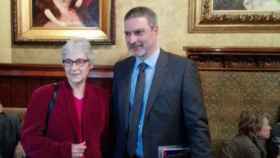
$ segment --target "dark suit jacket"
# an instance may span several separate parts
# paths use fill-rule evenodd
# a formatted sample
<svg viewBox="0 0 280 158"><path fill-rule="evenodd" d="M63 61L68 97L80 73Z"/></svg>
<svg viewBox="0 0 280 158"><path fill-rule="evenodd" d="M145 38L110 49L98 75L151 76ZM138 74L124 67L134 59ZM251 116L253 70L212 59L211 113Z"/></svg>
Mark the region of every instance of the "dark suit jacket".
<svg viewBox="0 0 280 158"><path fill-rule="evenodd" d="M8 115L3 112L1 113L0 114L0 158L11 158L13 157L15 148L20 138L19 131L20 126L20 122L18 118L16 116Z"/></svg>
<svg viewBox="0 0 280 158"><path fill-rule="evenodd" d="M48 130L46 135L43 135L43 129L45 129L45 122L48 105L53 91L53 86L49 84L41 87L34 91L26 114L22 131L22 138L21 142L26 153L29 158L66 158L71 157L71 144L79 143L79 137L83 137L86 143L87 148L85 154L85 158L103 158L102 151L105 147L105 142L108 131L109 114L108 103L109 99L107 93L101 89L88 82L87 82L85 90L82 120L81 129L79 123L74 104L74 97L70 86L67 81L59 83L58 95L56 100L56 104L50 116L48 124Z"/></svg>
<svg viewBox="0 0 280 158"><path fill-rule="evenodd" d="M147 109L145 115L143 131L144 158L154 158L158 157L158 147L165 145L185 145L191 148L191 154L193 158L210 158L210 143L207 117L205 109L203 105L203 99L201 91L200 82L195 65L189 60L161 50L156 66L155 74L147 103ZM133 67L135 61L135 57L130 57L117 63L114 70L113 91L113 118L116 131L116 145L114 154L115 158L125 158L128 129L129 96L130 84L130 80Z"/></svg>
<svg viewBox="0 0 280 158"><path fill-rule="evenodd" d="M247 136L243 135L240 135L236 136L229 142L223 146L221 153L220 158L266 158L267 156L266 147L265 149L265 144L262 142L257 138L250 138Z"/></svg>
<svg viewBox="0 0 280 158"><path fill-rule="evenodd" d="M277 122L273 127L271 131L271 136L268 142L268 157L271 158L276 158L279 153L280 145L280 122Z"/></svg>

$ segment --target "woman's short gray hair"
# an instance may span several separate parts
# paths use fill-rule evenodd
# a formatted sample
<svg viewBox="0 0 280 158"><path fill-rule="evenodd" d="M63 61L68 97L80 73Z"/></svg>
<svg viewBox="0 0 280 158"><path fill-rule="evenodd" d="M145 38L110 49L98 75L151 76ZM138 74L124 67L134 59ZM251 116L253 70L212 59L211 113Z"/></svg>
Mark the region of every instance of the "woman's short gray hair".
<svg viewBox="0 0 280 158"><path fill-rule="evenodd" d="M62 59L64 59L66 55L66 54L73 53L81 53L85 54L85 56L89 59L91 63L93 63L93 59L90 59L90 53L92 52L92 48L90 43L87 39L81 38L74 38L76 39L71 39L67 41L67 43L63 46L61 51L62 55Z"/></svg>

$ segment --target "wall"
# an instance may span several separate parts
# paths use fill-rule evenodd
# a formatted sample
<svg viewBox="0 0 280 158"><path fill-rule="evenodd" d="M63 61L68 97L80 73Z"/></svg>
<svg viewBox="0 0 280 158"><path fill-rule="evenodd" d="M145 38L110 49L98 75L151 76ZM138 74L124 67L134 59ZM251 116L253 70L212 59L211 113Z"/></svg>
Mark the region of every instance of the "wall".
<svg viewBox="0 0 280 158"><path fill-rule="evenodd" d="M10 63L12 59L11 50L11 37L10 20L10 0L4 0L0 1L0 7L1 5L0 14L1 23L0 26L0 32L1 36L0 41L0 62L3 63Z"/></svg>
<svg viewBox="0 0 280 158"><path fill-rule="evenodd" d="M96 51L95 52L97 58L96 62L100 65L113 65L118 60L127 56L128 55L123 36L123 17L127 10L134 6L142 5L151 7L159 14L160 36L160 42L162 47L177 54L184 55L183 46L208 46L212 47L243 46L243 47L250 46L256 46L277 47L280 42L279 34L273 33L275 34L189 34L187 30L188 10L188 0L165 1L155 0L144 0L140 1L134 0L115 0L116 2L115 9L116 7L116 44L112 46L95 46ZM1 21L0 30L1 37L0 42L0 62L7 63L59 63L60 60L58 52L59 48L53 47L38 47L34 46L28 47L11 47L10 10L10 6L11 0L1 0L0 3L1 8L0 11L0 17Z"/></svg>
<svg viewBox="0 0 280 158"><path fill-rule="evenodd" d="M187 30L188 10L188 0L177 0L173 1L169 0L164 1L160 0L116 0L116 44L111 46L94 46L96 57L96 64L101 65L112 65L118 60L128 56L123 34L123 17L127 10L135 6L141 5L148 6L154 9L159 14L160 36L161 47L180 55L184 55L183 46L223 47L279 47L280 39L278 33L240 34L189 34ZM279 91L274 88L279 86L279 72L275 74L259 73L206 72L202 72L201 76L205 99L205 104L208 111L211 134L215 144L220 144L218 139L228 139L232 137L236 131L236 124L238 117L240 111L244 109L255 109L270 112L278 106ZM11 47L10 10L10 0L0 0L0 17L1 21L0 28L0 63L42 63L48 64L59 63L60 59L58 47L38 47L34 46L30 47ZM215 126L214 122L218 120L223 121L224 114L232 114L233 119L229 118L227 120L233 120L227 124L231 126L219 126L224 122L218 122ZM225 113L220 113L221 108ZM221 133L228 133L222 136ZM264 88L268 91L263 91Z"/></svg>

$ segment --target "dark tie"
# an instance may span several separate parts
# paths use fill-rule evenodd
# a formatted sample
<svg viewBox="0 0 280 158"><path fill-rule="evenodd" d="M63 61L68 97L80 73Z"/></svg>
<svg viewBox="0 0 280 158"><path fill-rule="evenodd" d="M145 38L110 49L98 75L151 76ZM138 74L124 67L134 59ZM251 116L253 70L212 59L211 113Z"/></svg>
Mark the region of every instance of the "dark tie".
<svg viewBox="0 0 280 158"><path fill-rule="evenodd" d="M142 111L143 101L144 92L145 82L145 69L147 68L147 64L145 64L144 62L138 65L139 73L137 79L136 88L135 86L134 101L132 108L131 106L130 115L129 126L128 141L127 148L129 156L133 156L135 154L136 150L137 139L138 129L139 122Z"/></svg>

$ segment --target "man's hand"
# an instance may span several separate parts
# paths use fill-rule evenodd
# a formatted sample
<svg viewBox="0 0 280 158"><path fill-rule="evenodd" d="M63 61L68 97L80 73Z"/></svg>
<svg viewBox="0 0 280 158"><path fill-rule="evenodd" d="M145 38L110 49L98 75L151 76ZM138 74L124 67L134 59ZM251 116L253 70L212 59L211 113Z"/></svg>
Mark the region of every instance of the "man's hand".
<svg viewBox="0 0 280 158"><path fill-rule="evenodd" d="M85 141L79 144L72 144L72 158L80 158L84 156L84 153L87 147L86 146Z"/></svg>

